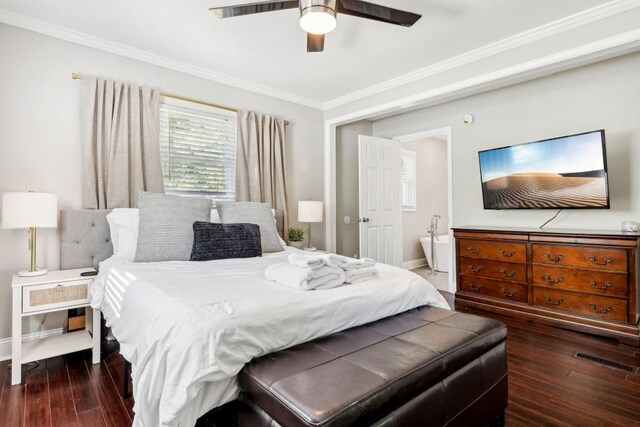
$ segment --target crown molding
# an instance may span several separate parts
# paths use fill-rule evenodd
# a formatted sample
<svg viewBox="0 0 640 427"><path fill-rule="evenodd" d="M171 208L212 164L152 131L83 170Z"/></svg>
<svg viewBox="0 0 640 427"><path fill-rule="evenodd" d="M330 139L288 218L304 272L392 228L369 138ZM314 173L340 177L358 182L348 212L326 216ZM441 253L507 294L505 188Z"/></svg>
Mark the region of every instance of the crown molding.
<svg viewBox="0 0 640 427"><path fill-rule="evenodd" d="M212 81L245 90L290 102L321 110L323 106L322 102L250 82L208 69L172 59L149 52L72 30L5 10L0 8L0 22L9 25L49 36L124 57L147 63Z"/></svg>
<svg viewBox="0 0 640 427"><path fill-rule="evenodd" d="M535 42L606 18L632 9L640 6L640 0L615 0L523 32L434 64L386 81L323 103L323 110L327 110L370 96L432 76L475 62L479 61L503 52Z"/></svg>

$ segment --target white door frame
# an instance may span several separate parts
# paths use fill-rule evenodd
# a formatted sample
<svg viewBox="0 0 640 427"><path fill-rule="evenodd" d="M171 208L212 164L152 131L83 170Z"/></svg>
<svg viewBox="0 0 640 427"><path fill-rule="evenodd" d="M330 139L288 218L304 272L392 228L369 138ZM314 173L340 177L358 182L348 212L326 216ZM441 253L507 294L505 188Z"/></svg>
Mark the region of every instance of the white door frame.
<svg viewBox="0 0 640 427"><path fill-rule="evenodd" d="M450 247L448 286L448 291L454 294L456 289L455 280L456 273L455 268L455 246L453 243L453 233L451 229L453 225L453 182L452 178L453 174L452 149L452 127L445 127L443 128L433 129L421 131L409 134L395 136L391 139L401 142L406 142L446 135L447 153L447 189L448 211L448 224L449 228L447 232L449 237Z"/></svg>
<svg viewBox="0 0 640 427"><path fill-rule="evenodd" d="M336 200L337 187L336 182L336 127L370 117L373 112L365 110L325 121L324 131L325 141L325 172L324 181L326 210L325 223L325 249L331 252L336 252L336 237L337 223ZM430 136L447 134L448 192L449 227L454 227L453 207L453 185L452 130L450 126L436 129L425 129L408 135L398 135L392 138L402 140L406 138L412 139L425 138ZM451 255L449 275L449 291L454 293L456 288L455 281L456 272L455 270L454 253ZM449 230L449 236L453 248L452 232Z"/></svg>

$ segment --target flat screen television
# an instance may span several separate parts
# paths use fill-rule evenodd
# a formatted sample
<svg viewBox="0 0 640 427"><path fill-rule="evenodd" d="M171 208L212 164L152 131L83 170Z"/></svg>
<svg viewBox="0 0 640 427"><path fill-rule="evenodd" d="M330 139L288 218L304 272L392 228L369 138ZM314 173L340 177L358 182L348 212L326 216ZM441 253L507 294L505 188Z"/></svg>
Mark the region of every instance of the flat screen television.
<svg viewBox="0 0 640 427"><path fill-rule="evenodd" d="M488 150L480 151L479 156L482 186L484 209L609 209L608 182L604 130L589 132Z"/></svg>

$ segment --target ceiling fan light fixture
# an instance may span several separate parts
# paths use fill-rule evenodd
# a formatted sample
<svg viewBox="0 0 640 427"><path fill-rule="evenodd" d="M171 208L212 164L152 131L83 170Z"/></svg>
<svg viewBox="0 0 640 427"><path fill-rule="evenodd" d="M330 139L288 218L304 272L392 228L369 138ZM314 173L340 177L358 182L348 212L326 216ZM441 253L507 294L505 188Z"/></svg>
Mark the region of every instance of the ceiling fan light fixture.
<svg viewBox="0 0 640 427"><path fill-rule="evenodd" d="M308 33L321 35L326 34L334 30L337 23L335 10L322 5L312 5L301 10L300 25L303 30Z"/></svg>

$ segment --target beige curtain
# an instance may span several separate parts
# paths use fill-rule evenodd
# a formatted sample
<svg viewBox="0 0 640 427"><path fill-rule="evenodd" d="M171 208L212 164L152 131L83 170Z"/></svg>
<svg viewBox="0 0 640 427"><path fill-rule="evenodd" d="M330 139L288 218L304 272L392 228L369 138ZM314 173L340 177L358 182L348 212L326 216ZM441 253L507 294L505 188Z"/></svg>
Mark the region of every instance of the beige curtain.
<svg viewBox="0 0 640 427"><path fill-rule="evenodd" d="M285 168L285 146L286 136L285 121L270 116L248 111L238 111L237 156L236 179L236 197L237 201L266 202L270 203L273 209L282 210L284 214L284 235L289 225L288 216L287 183Z"/></svg>
<svg viewBox="0 0 640 427"><path fill-rule="evenodd" d="M83 76L81 99L83 154L83 204L85 208L98 209L136 207L139 191L164 192L164 188L159 143L159 91L148 87L87 76Z"/></svg>

